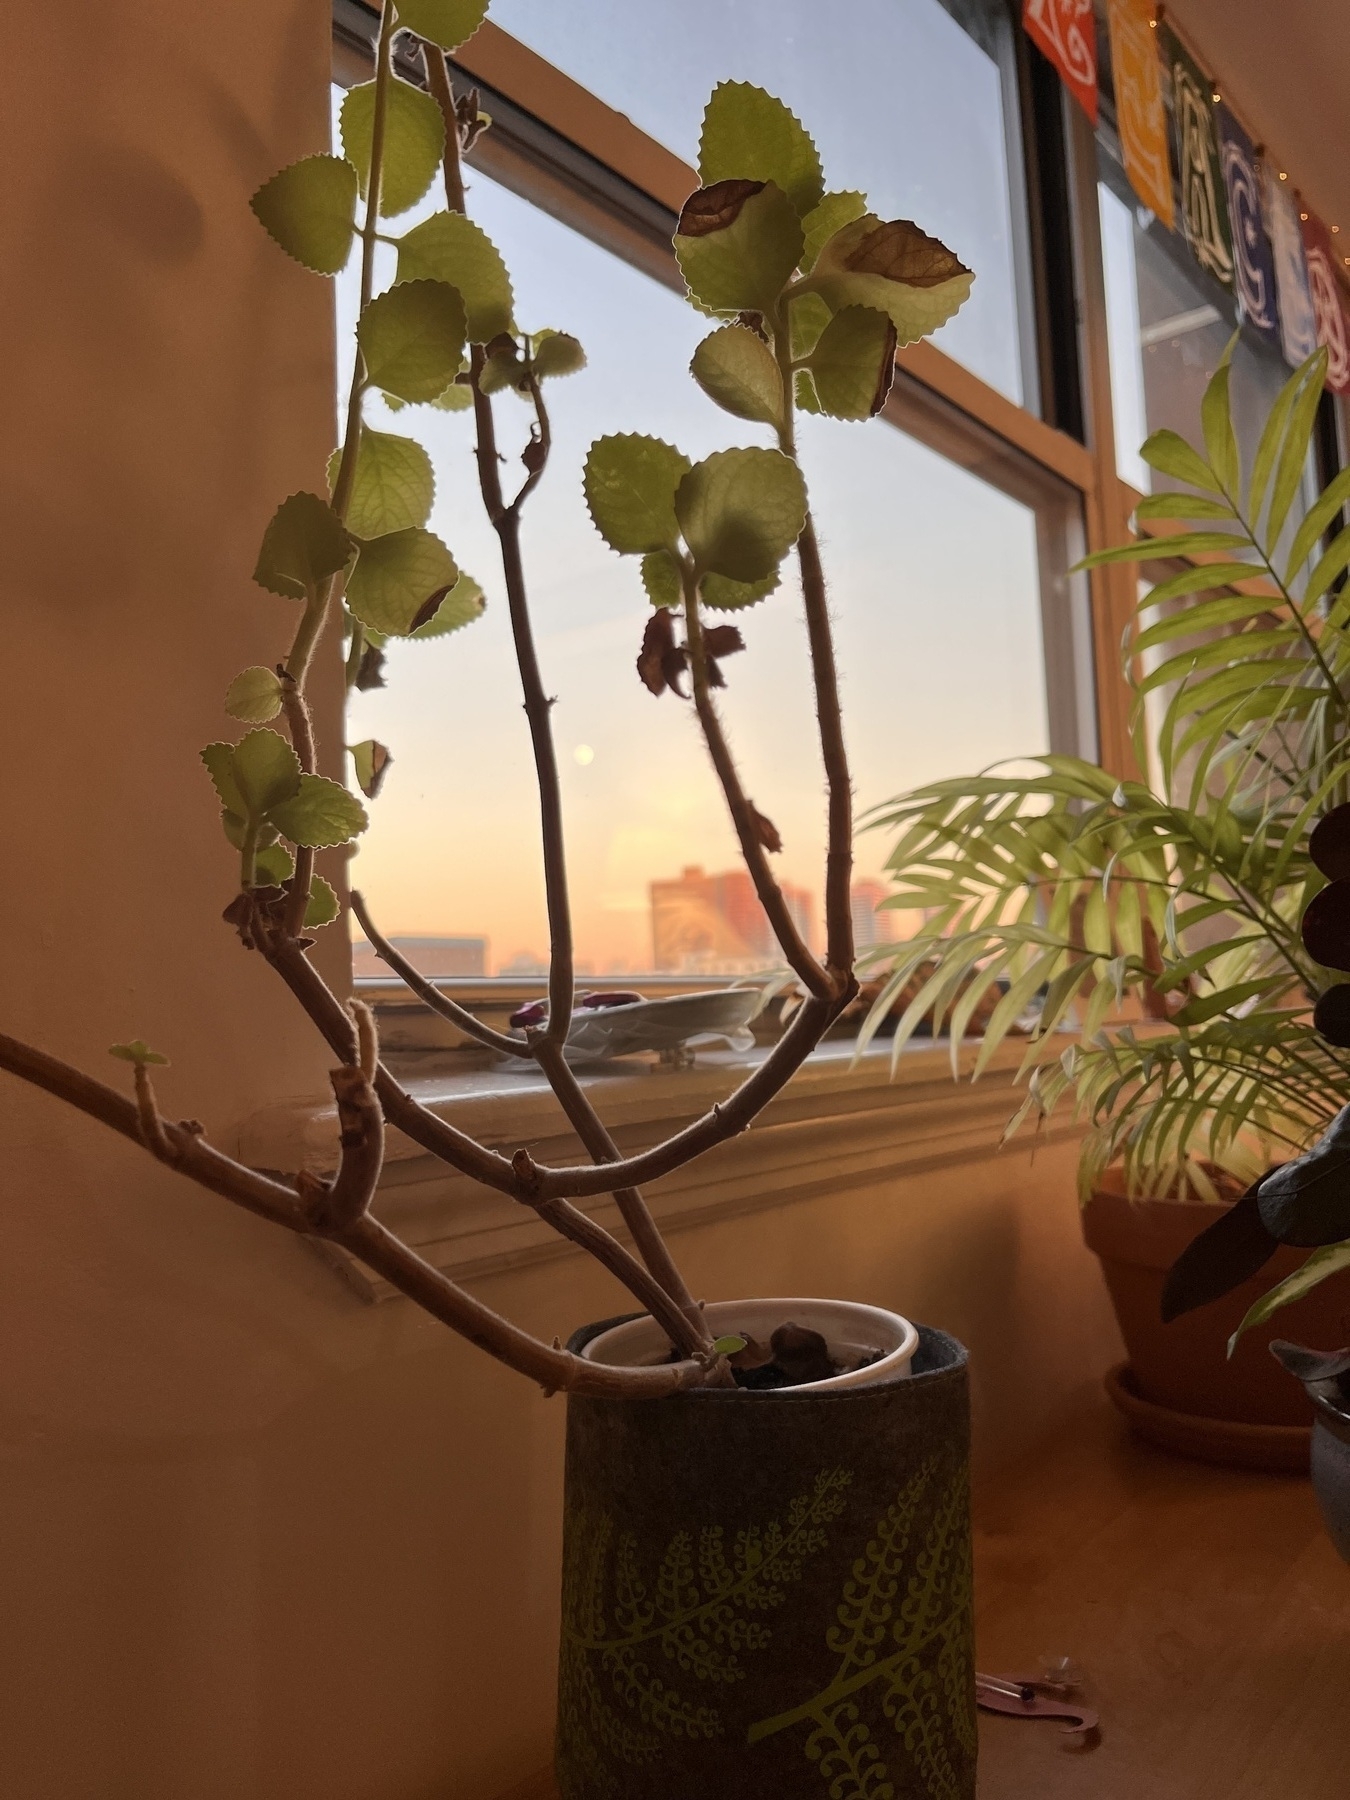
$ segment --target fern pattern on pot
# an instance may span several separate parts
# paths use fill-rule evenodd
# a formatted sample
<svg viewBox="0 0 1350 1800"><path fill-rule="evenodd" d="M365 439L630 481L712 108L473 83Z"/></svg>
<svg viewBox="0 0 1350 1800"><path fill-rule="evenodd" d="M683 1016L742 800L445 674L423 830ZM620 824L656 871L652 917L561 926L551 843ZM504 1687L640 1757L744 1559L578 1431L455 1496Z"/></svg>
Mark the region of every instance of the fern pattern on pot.
<svg viewBox="0 0 1350 1800"><path fill-rule="evenodd" d="M616 1531L612 1520L592 1513L573 1520L564 1569L559 1711L584 1790L602 1800L616 1789L607 1764L649 1765L660 1755L663 1737L715 1738L725 1732L718 1707L689 1700L671 1683L680 1676L723 1689L745 1679L745 1655L765 1649L773 1636L763 1617L782 1605L810 1559L827 1547L829 1524L843 1512L852 1475L843 1468L820 1470L809 1492L793 1498L783 1519L737 1528L731 1542L718 1524L674 1533L653 1576L643 1571L635 1535Z"/></svg>
<svg viewBox="0 0 1350 1800"><path fill-rule="evenodd" d="M840 1660L829 1685L801 1706L752 1726L748 1741L752 1745L780 1731L809 1723L804 1753L819 1766L831 1800L893 1800L897 1792L922 1792L932 1800L953 1800L961 1791L961 1773L952 1766L947 1746L952 1735L961 1752L974 1753L970 1698L973 1681L973 1652L970 1630L971 1567L967 1532L968 1494L965 1470L951 1479L933 1514L920 1551L911 1554L915 1523L929 1488L939 1477L937 1459L930 1458L916 1471L879 1523L843 1588L835 1623L826 1632L827 1647ZM880 1694L880 1713L898 1735L905 1771L920 1785L897 1788L892 1769L859 1705L862 1695Z"/></svg>

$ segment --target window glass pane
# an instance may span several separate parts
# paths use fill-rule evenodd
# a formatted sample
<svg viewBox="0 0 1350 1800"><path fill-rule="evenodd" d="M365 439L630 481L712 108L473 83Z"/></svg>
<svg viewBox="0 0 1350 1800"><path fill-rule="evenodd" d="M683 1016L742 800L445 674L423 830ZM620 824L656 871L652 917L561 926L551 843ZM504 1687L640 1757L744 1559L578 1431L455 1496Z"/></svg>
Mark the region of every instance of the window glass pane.
<svg viewBox="0 0 1350 1800"><path fill-rule="evenodd" d="M649 611L634 560L615 557L589 525L579 475L587 445L604 432L638 430L666 437L694 456L764 435L717 412L685 372L705 324L679 297L481 175L472 182L470 209L503 251L514 278L521 322L574 330L591 358L585 372L551 385L554 460L526 512L525 546L535 621L563 771L579 960L584 975L651 969L656 907L664 961L691 972L731 971L778 962L740 880L710 880L740 867L734 838L688 703L643 689L633 668ZM1048 747L1035 524L1032 511L890 427L804 419L804 459L819 518L836 617L858 804L865 808L912 784ZM489 609L480 621L446 640L389 647L386 688L353 696L350 739L384 741L395 756L352 871L386 932L461 941L430 954L482 960L490 974L539 966L548 946L538 854L538 808L493 534L478 504L470 417L423 408L390 414L373 398L367 416L377 428L415 434L432 452L439 483L432 523L485 588ZM737 616L748 650L726 661L725 715L749 793L785 839L778 865L820 943L824 805L805 648L795 591L789 581L778 595ZM867 834L860 839L858 910L869 920L886 841ZM526 428L527 408L508 394L496 403L510 475ZM356 269L338 280L340 347L349 370Z"/></svg>
<svg viewBox="0 0 1350 1800"><path fill-rule="evenodd" d="M701 116L712 86L722 78L755 82L783 100L807 123L821 152L829 188L862 188L883 218L906 217L943 239L978 275L969 303L935 338L938 345L1018 403L1035 398L1024 394L1013 237L1014 220L1000 69L992 53L1002 9L974 0L960 8L990 48L981 46L938 0L856 0L828 11L806 0L522 0L496 0L493 19L690 163L695 165Z"/></svg>
<svg viewBox="0 0 1350 1800"><path fill-rule="evenodd" d="M1158 221L1103 183L1099 188L1118 472L1140 491L1180 485L1149 469L1138 456L1139 445L1149 433L1166 426L1199 443L1201 398L1235 327L1233 299L1194 266L1181 238L1173 238ZM1244 331L1233 356L1230 386L1234 426L1245 465L1249 469L1265 417L1290 372L1277 350Z"/></svg>

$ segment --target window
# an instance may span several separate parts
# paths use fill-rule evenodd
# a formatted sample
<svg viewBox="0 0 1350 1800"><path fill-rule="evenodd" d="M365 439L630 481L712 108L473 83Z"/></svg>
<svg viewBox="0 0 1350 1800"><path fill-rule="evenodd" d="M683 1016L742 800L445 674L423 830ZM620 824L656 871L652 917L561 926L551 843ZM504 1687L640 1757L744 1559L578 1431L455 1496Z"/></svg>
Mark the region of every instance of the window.
<svg viewBox="0 0 1350 1800"><path fill-rule="evenodd" d="M713 83L724 78L753 82L776 94L810 123L832 188L862 188L882 217L910 217L949 244L978 275L970 302L933 340L1009 398L1035 407L1035 377L1025 366L1033 337L1017 270L1023 176L1014 107L1005 98L1011 66L1011 31L1006 9L995 0L853 0L827 14L808 0L523 0L496 0L494 20L694 166L702 111Z"/></svg>
<svg viewBox="0 0 1350 1800"><path fill-rule="evenodd" d="M865 427L804 416L801 442L831 585L859 813L909 787L1052 749L1095 755L1096 725L1086 579L1066 573L1084 550L1084 495L1091 482L1091 455L1035 418L1034 322L1019 297L1021 156L1006 81L1012 48L1008 16L994 0L870 0L846 12L832 51L817 53L798 0L655 0L639 14L601 1L496 0L494 20L691 161L703 102L718 75L759 81L798 107L817 133L832 185L865 185L878 208L940 233L977 269L976 300L941 334L935 387L901 370L884 421ZM525 545L536 631L562 764L579 972L584 979L658 972L670 978L736 974L779 963L744 877L722 797L687 703L643 689L634 666L649 610L633 565L612 555L588 521L579 479L586 446L606 431L643 430L674 440L692 456L770 435L718 412L686 374L705 324L684 300L668 242L673 219L636 189L624 168L595 163L509 83L488 104L499 120L471 174L470 208L511 267L522 325L574 331L588 351L588 368L552 388L555 457L526 514ZM432 523L487 592L485 617L449 639L388 647L388 687L352 696L349 738L385 742L395 757L352 871L381 925L433 974L538 977L548 949L533 778L495 544L478 499L470 416L424 408L390 414L372 399L370 423L417 436L431 451L440 482ZM824 801L799 600L789 579L777 596L737 616L748 648L725 664L727 725L748 791L785 839L777 869L810 940L823 948ZM854 913L861 943L901 921L875 914L888 842L859 835ZM340 382L349 375L356 268L338 280ZM341 2L344 79L363 80L355 0ZM524 441L528 414L509 395L497 403L504 450ZM435 192L389 228L400 233L442 203ZM379 969L357 946L357 973Z"/></svg>
<svg viewBox="0 0 1350 1800"><path fill-rule="evenodd" d="M521 319L574 330L588 349L589 368L553 389L554 460L526 515L525 544L536 627L564 773L578 955L584 973L735 971L779 960L765 938L731 923L716 941L683 945L654 923L672 904L668 883L684 879L691 910L707 877L740 867L734 836L688 705L646 692L633 667L648 611L633 562L613 556L588 522L578 476L589 441L606 431L644 430L676 442L693 456L768 434L720 415L687 377L687 363L706 326L681 298L479 174L469 204L512 268ZM804 418L802 446L831 579L860 808L913 784L1049 746L1036 513L1027 505L899 431ZM492 533L478 503L470 416L422 409L389 417L372 401L372 424L417 435L431 452L442 482L432 523L485 588L489 610L473 627L442 641L390 646L388 687L352 697L350 737L386 742L395 756L352 873L386 929L410 936L485 941L486 973L536 972L548 946L536 834L537 801ZM818 937L824 840L822 790L799 608L790 587L738 617L748 650L726 664L725 712L749 791L785 838L778 864ZM340 338L349 357L356 268L340 282ZM886 846L864 835L859 842L859 882L878 875ZM506 443L527 412L509 397L497 403Z"/></svg>

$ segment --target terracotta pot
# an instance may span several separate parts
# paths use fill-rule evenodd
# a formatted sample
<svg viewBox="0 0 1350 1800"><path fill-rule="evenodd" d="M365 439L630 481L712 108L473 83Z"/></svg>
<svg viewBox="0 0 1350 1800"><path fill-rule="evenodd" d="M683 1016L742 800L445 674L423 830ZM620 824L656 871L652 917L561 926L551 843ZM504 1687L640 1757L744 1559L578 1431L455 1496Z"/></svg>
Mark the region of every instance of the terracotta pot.
<svg viewBox="0 0 1350 1800"><path fill-rule="evenodd" d="M1258 1276L1222 1298L1164 1326L1160 1310L1165 1274L1177 1257L1218 1215L1215 1205L1192 1201L1126 1199L1120 1175L1113 1170L1082 1211L1085 1242L1099 1257L1129 1357L1128 1379L1123 1383L1145 1406L1176 1415L1194 1415L1209 1421L1311 1431L1312 1403L1269 1354L1268 1344L1277 1335L1325 1349L1350 1343L1350 1279L1338 1275L1242 1338L1230 1360L1226 1343L1252 1303L1306 1260L1307 1252L1283 1247ZM1194 1453L1211 1460L1230 1460L1214 1452L1223 1435L1210 1432L1208 1448L1197 1444ZM1231 1460L1261 1464L1260 1454L1235 1454ZM1290 1466L1287 1459L1266 1462L1263 1466ZM1233 1441L1256 1443L1239 1431ZM1169 1448L1180 1448L1174 1428Z"/></svg>
<svg viewBox="0 0 1350 1800"><path fill-rule="evenodd" d="M562 1800L828 1800L831 1794L893 1795L894 1800L974 1800L976 1754L968 1483L969 1405L965 1350L944 1334L921 1327L908 1369L863 1386L823 1384L766 1392L707 1389L645 1403L568 1397L563 1610L556 1768ZM573 1337L574 1351L607 1328L602 1324Z"/></svg>

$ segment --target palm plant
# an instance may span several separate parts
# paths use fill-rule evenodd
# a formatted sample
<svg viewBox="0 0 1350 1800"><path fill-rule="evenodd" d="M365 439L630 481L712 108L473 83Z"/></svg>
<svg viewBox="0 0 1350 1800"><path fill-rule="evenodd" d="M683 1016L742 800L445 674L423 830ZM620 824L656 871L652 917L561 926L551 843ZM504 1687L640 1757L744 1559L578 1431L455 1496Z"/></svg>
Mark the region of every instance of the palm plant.
<svg viewBox="0 0 1350 1800"><path fill-rule="evenodd" d="M1249 470L1243 470L1229 412L1229 346L1202 402L1203 452L1172 431L1156 432L1142 448L1148 464L1184 487L1141 500L1139 522L1182 521L1181 534L1141 538L1087 559L1087 564L1193 559L1143 594L1122 651L1135 696L1132 725L1139 778L1120 780L1080 758L1058 755L924 787L876 809L870 827L896 832L891 907L924 911L915 936L871 954L885 978L861 1034L863 1044L904 1005L893 1036L896 1056L925 1019L949 1031L954 1074L966 1031L981 1002L996 1001L973 1061L976 1079L1014 1026L1030 1031L1018 1078L1027 1089L1007 1134L1069 1103L1089 1127L1079 1167L1084 1198L1117 1161L1134 1196L1195 1193L1210 1200L1306 1150L1350 1096L1350 1050L1319 1032L1312 1008L1344 978L1313 960L1299 935L1301 916L1326 879L1308 852L1311 826L1350 794L1350 590L1350 528L1339 528L1350 493L1350 471L1342 471L1300 518L1295 513L1324 382L1326 354L1319 351L1294 373L1272 407ZM1350 1260L1350 1244L1321 1248L1293 1283L1297 1292ZM1263 1303L1264 1314L1294 1295L1285 1284Z"/></svg>

